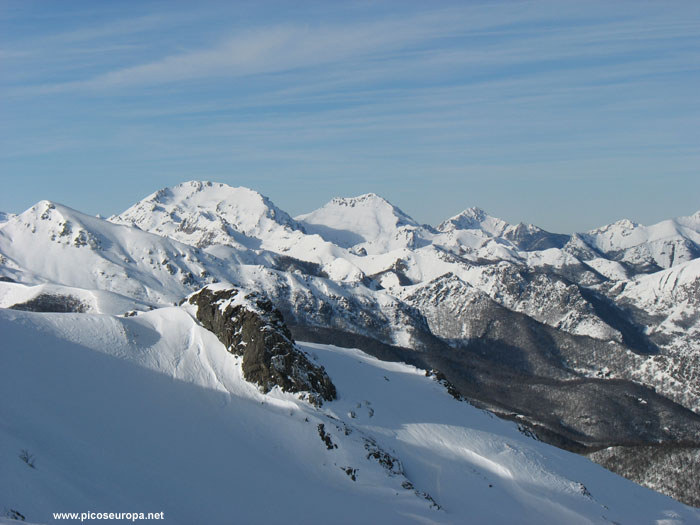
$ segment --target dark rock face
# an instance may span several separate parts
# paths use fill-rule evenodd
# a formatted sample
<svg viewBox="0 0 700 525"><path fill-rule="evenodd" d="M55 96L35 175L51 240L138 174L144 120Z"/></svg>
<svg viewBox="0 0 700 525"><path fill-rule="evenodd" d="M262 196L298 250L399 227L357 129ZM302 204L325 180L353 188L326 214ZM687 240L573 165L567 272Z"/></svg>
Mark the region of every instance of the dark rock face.
<svg viewBox="0 0 700 525"><path fill-rule="evenodd" d="M267 298L255 293L248 293L235 289L228 289L215 291L205 288L188 298L190 303L198 306L197 317L204 327L213 332L226 347L229 352L243 357L242 366L245 379L260 386L265 393L277 386L288 392L307 392L311 403L318 405L324 400L329 401L336 398L336 389L323 367L314 364L296 346L281 314Z"/></svg>
<svg viewBox="0 0 700 525"><path fill-rule="evenodd" d="M36 312L69 313L83 313L88 311L90 307L75 297L68 295L62 295L40 294L26 302L13 305L9 308L16 310Z"/></svg>
<svg viewBox="0 0 700 525"><path fill-rule="evenodd" d="M565 246L569 240L571 236L560 234L556 234L548 232L532 225L527 225L520 223L512 230L506 232L503 237L511 241L520 249L526 251L530 251L543 250L551 248L561 248Z"/></svg>

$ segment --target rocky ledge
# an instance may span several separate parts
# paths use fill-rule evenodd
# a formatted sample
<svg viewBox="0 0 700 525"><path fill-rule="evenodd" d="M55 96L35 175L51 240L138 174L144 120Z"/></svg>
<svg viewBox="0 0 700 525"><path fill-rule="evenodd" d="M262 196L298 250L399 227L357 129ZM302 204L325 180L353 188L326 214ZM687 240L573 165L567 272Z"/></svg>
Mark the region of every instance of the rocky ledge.
<svg viewBox="0 0 700 525"><path fill-rule="evenodd" d="M245 379L258 385L265 393L278 386L284 391L306 393L310 402L318 406L325 400L330 401L336 398L336 390L324 368L311 362L305 353L297 348L290 332L284 322L282 315L267 298L259 294L231 288L217 289L207 287L188 297L188 303L197 306L196 316L205 328L213 332L231 353L242 357L242 368Z"/></svg>

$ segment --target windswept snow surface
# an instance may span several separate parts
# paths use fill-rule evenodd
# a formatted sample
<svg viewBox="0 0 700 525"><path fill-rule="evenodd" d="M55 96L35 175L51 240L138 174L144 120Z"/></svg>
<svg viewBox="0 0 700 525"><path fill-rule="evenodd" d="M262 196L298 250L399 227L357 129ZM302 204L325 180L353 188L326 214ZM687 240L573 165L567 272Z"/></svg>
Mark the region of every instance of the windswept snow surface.
<svg viewBox="0 0 700 525"><path fill-rule="evenodd" d="M338 400L317 409L293 396L274 390L265 396L241 378L240 361L192 319L191 306L163 308L128 318L96 314L47 314L0 309L0 396L7 401L0 405L0 508L18 510L29 522L50 523L52 512L165 512L166 523L530 523L700 523L700 512L631 483L580 457L537 442L519 432L517 427L450 397L441 384L409 365L381 362L357 350L301 343L301 348L325 367L338 389ZM34 456L34 469L18 457L24 449Z"/></svg>

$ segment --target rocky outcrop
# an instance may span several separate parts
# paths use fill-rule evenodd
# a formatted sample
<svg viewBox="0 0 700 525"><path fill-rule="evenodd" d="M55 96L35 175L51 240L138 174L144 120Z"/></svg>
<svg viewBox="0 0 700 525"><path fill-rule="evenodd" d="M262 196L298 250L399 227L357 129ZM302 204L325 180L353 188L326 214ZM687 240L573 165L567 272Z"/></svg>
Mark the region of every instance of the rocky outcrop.
<svg viewBox="0 0 700 525"><path fill-rule="evenodd" d="M70 313L86 313L90 307L79 299L69 295L56 295L43 293L25 302L12 305L10 309L35 312Z"/></svg>
<svg viewBox="0 0 700 525"><path fill-rule="evenodd" d="M189 297L188 302L197 306L196 316L203 326L214 333L232 354L242 356L242 368L245 379L258 385L265 393L278 386L285 392L302 392L307 394L309 401L316 405L336 398L336 389L323 367L313 364L303 352L297 348L281 314L268 299L256 293L248 293L234 288L222 289L212 289L207 287Z"/></svg>

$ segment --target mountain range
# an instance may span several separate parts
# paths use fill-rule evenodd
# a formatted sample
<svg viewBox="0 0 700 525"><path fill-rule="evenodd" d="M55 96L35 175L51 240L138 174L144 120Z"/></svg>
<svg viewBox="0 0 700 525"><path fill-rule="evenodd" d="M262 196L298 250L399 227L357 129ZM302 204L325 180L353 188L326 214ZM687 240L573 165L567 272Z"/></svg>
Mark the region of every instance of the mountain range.
<svg viewBox="0 0 700 525"><path fill-rule="evenodd" d="M4 400L24 392L65 391L66 400L39 398L39 404L18 404L5 414L7 454L27 446L49 456L51 446L34 436L45 423L64 445L45 478L35 484L18 465L2 480L7 509L32 509L31 498L12 487L16 478L39 492L66 474L76 456L70 442L85 443L88 458L97 454L101 433L75 421L57 422L57 403L75 403L92 415L101 401L122 418L139 422L155 414L137 410L139 396L173 396L187 407L184 416L213 429L213 454L224 454L225 435L235 436L230 447L245 450L255 444L233 428L225 407L241 411L241 425L265 436L258 447L276 450L288 446L306 466L273 453L268 462L253 454L243 468L272 478L279 494L301 476L299 490L314 491L321 482L334 509L357 522L359 500L394 522L411 515L418 521L457 522L462 512L505 522L517 515L537 523L539 514L562 520L571 513L582 521L666 519L699 518L691 509L651 497L639 516L633 505L600 499L591 484L612 482L599 470L572 501L559 495L569 481L592 468L582 454L623 475L691 505L700 506L696 483L700 470L700 213L645 226L625 220L587 232L567 235L548 232L530 224L510 224L473 207L435 226L423 225L376 194L334 199L318 210L293 218L254 190L194 180L153 193L120 214L104 220L52 202L43 200L19 215L0 214L0 304L3 324L6 389ZM246 354L211 334L229 321L205 321L185 298L201 290L242 290L280 312L286 330L280 340L298 341L304 358L272 358L265 371L296 370L314 354L338 389L338 397L316 406L281 383L265 392L260 374L244 375ZM71 488L49 501L71 500L76 508L91 501L110 502L108 495L89 493L89 459L80 459ZM308 431L344 450L333 462L306 442ZM103 459L99 464L114 474L114 484L103 489L113 495L129 470ZM463 507L458 493L440 483L467 487L480 505ZM95 402L82 401L65 381L100 391ZM404 409L381 391L382 382L402 385L394 394L417 410ZM367 459L386 458L403 467L392 470L378 460L367 481L363 480ZM212 462L204 456L200 465L188 458L189 484ZM110 396L133 381L130 401L119 407ZM388 420L364 420L377 404L385 404ZM175 442L206 455L206 439ZM409 486L391 505L383 502L396 484ZM149 441L165 437L154 422L142 432ZM509 480L510 492L479 491L498 487L489 480ZM166 450L152 461L168 476L167 457ZM644 500L633 484L615 490ZM208 523L221 522L219 510L207 508ZM335 469L355 488L336 486ZM215 506L215 495L200 489L196 494ZM302 494L276 504L302 505ZM128 443L136 457L143 459L133 435ZM160 493L146 491L145 503L157 502ZM297 435L285 446L277 432ZM36 511L40 521L52 507L48 503ZM25 358L16 353L30 345L34 350ZM435 475L436 465L446 469L446 479ZM490 419L480 408L512 422ZM419 377L419 370L432 370L432 378ZM255 516L251 501L242 515ZM187 515L186 503L173 506ZM442 398L445 389L459 399ZM163 401L166 412L177 404ZM537 440L571 451L559 451Z"/></svg>

